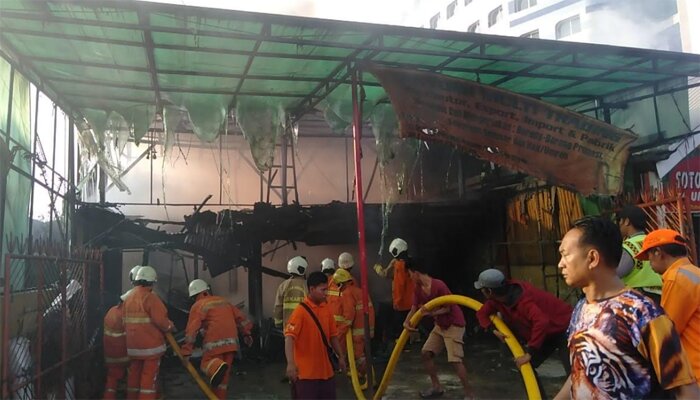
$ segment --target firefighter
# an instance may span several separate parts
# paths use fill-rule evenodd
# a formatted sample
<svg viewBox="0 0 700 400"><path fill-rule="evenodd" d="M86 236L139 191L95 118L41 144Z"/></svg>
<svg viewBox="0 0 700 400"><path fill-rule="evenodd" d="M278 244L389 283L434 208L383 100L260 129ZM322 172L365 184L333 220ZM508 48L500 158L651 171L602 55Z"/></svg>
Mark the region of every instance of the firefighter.
<svg viewBox="0 0 700 400"><path fill-rule="evenodd" d="M109 309L104 318L103 345L104 361L107 368L107 376L103 398L106 399L116 399L117 383L126 377L126 370L129 363L129 359L127 355L126 338L126 334L123 319L123 302L128 297L126 293L120 296L120 302Z"/></svg>
<svg viewBox="0 0 700 400"><path fill-rule="evenodd" d="M287 271L292 276L280 284L277 291L274 309L274 322L276 327L281 329L287 322L291 314L299 303L303 301L307 293L307 289L305 279L305 273L308 268L307 260L302 256L295 256L287 262Z"/></svg>
<svg viewBox="0 0 700 400"><path fill-rule="evenodd" d="M391 329L393 332L391 336L395 339L401 334L403 322L411 309L413 302L415 285L409 276L406 267L406 260L408 257L408 245L402 238L396 238L390 243L389 250L393 258L388 266L385 268L378 264L374 266L376 273L381 276L393 280L392 285L392 298L394 314L392 320ZM416 340L412 338L412 341Z"/></svg>
<svg viewBox="0 0 700 400"><path fill-rule="evenodd" d="M339 311L340 301L340 291L339 287L335 281L331 279L328 286L327 297L327 301L334 316L336 323L338 323L343 320ZM352 255L348 252L344 252L339 255L338 262L339 270L342 269L349 273L354 265L354 260ZM340 341L344 343L342 335Z"/></svg>
<svg viewBox="0 0 700 400"><path fill-rule="evenodd" d="M157 280L157 273L151 266L142 266L138 271L135 277L135 286L124 302L123 307L126 334L127 354L130 359L127 383L127 399L155 399L157 393L156 382L160 365L160 360L166 349L164 333L174 330L174 324L168 319L167 310L160 298L153 291L153 286Z"/></svg>
<svg viewBox="0 0 700 400"><path fill-rule="evenodd" d="M325 258L321 263L321 272L323 272L328 278L329 287L332 281L333 275L335 271L336 270L334 261L330 258Z"/></svg>
<svg viewBox="0 0 700 400"><path fill-rule="evenodd" d="M203 354L200 366L201 371L207 376L217 398L222 399L226 398L230 374L229 371L234 359L235 352L239 350L239 331L243 334L243 341L249 347L254 343L251 334L253 325L249 319L236 307L223 297L212 295L210 287L204 280L196 279L189 284L189 296L195 300L190 312L185 334L185 344L182 349L182 354L187 357L191 355L198 331L203 328Z"/></svg>
<svg viewBox="0 0 700 400"><path fill-rule="evenodd" d="M353 278L349 272L345 269L338 269L333 276L333 280L340 290L340 294L336 322L343 351L347 354L345 336L349 329L351 331L354 350L354 354L360 379L363 381L367 370L367 364L365 355L364 316L364 310L362 300L362 290L356 286ZM374 333L374 324L375 320L374 309L370 298L369 301L369 318L370 336L373 337Z"/></svg>

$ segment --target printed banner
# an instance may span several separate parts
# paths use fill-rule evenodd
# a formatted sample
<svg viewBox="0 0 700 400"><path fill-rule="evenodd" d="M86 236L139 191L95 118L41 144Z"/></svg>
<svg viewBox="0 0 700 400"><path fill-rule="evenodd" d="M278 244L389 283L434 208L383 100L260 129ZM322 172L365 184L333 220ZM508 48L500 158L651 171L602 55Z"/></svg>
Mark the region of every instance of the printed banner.
<svg viewBox="0 0 700 400"><path fill-rule="evenodd" d="M363 69L375 75L386 91L399 119L401 137L414 137L422 140L443 142L461 149L480 159L493 162L513 170L520 171L558 185L568 187L586 195L593 193L613 196L621 191L624 166L628 157L628 146L637 138L634 134L584 115L529 97L501 89L435 73L369 65Z"/></svg>
<svg viewBox="0 0 700 400"><path fill-rule="evenodd" d="M694 152L675 166L668 174L668 182L670 188L675 188L678 193L683 193L688 200L691 210L696 211L700 210L700 154Z"/></svg>

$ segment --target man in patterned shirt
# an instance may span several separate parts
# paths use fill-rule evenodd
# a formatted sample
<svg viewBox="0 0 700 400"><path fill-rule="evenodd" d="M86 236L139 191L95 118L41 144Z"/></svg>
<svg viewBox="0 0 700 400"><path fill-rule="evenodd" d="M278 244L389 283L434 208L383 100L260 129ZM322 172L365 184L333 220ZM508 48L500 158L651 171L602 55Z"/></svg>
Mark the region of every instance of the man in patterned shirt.
<svg viewBox="0 0 700 400"><path fill-rule="evenodd" d="M555 399L634 399L665 396L663 392L670 392L678 398L700 398L700 390L672 322L651 299L632 289L627 288L615 273L622 252L622 239L619 229L612 221L601 218L587 218L576 222L573 228L566 233L559 248L561 259L558 266L568 286L584 289L585 297L579 301L573 312L568 331L568 342L571 364L571 374Z"/></svg>

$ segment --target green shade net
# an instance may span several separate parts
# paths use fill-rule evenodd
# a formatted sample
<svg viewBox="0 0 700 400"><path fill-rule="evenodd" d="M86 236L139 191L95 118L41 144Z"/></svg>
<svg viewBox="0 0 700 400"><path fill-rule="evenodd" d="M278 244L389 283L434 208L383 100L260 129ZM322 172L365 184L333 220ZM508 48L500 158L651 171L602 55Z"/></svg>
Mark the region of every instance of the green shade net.
<svg viewBox="0 0 700 400"><path fill-rule="evenodd" d="M133 127L133 135L134 141L138 146L142 138L145 136L154 120L156 110L155 105L140 105L128 107L122 110L121 113L129 124Z"/></svg>
<svg viewBox="0 0 700 400"><path fill-rule="evenodd" d="M31 150L30 109L30 93L29 82L20 74L15 72L12 84L13 86L11 115L8 115L9 90L11 77L11 66L5 61L0 59L0 94L4 98L0 103L5 106L0 108L0 127L9 149L16 153L14 157L3 154L3 164L7 167L11 164L31 176L31 166L30 157L26 157ZM31 188L32 183L30 179L13 170L4 169L8 173L0 176L0 181L6 176L5 214L3 224L5 237L0 238L0 254L4 254L6 237L14 238L27 239L29 231L29 208ZM24 274L12 279L12 283L23 287L24 283ZM14 275L19 274L24 265L15 265L10 273ZM8 118L10 119L9 132L4 132L8 127Z"/></svg>
<svg viewBox="0 0 700 400"><path fill-rule="evenodd" d="M279 137L284 133L286 114L282 105L268 98L250 97L240 98L235 109L236 120L250 146L252 156L259 171L263 172L272 168L275 152L275 145Z"/></svg>

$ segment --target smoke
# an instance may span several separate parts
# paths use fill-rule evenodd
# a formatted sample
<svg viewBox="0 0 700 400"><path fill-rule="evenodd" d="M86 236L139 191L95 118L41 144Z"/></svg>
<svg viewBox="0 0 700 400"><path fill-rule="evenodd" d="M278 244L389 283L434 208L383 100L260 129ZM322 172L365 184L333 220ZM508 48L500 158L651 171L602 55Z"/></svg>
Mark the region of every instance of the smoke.
<svg viewBox="0 0 700 400"><path fill-rule="evenodd" d="M674 29L668 27L672 25L671 20L675 11L675 0L636 0L634 1L621 1L611 2L607 5L594 11L587 15L588 21L583 22L583 26L589 33L587 41L591 43L605 44L628 47L680 51L680 42L678 33L671 35L667 31Z"/></svg>

